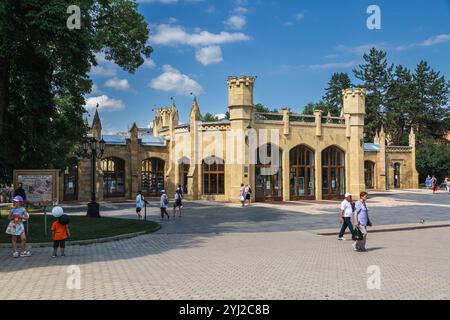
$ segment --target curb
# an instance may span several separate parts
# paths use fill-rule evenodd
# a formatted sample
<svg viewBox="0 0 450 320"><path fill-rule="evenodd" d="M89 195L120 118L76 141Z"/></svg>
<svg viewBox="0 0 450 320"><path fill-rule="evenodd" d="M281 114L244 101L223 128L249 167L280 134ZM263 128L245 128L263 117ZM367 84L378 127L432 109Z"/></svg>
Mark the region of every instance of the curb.
<svg viewBox="0 0 450 320"><path fill-rule="evenodd" d="M143 235L153 233L161 229L161 225L158 224L158 227L152 230L144 231L133 233L125 234L114 236L95 239L91 239L72 241L67 241L65 245L86 245L102 243L123 240ZM27 241L27 246L30 246L31 248L52 247L54 242L36 243L28 243ZM8 243L0 243L0 248L10 248L12 244Z"/></svg>
<svg viewBox="0 0 450 320"><path fill-rule="evenodd" d="M380 233L387 232L404 231L419 230L424 229L443 228L450 227L450 224L446 223L448 224L440 224L424 226L412 226L394 227L390 227L383 229L372 229L371 228L370 233ZM325 231L313 232L314 234L322 236L336 236L339 232L339 230L335 230L334 232L330 231Z"/></svg>

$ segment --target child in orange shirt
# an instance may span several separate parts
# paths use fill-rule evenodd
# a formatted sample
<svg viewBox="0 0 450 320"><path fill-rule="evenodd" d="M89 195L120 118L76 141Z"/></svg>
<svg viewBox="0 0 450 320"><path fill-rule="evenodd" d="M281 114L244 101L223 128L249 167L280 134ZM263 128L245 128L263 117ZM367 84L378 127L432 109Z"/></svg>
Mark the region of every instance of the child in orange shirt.
<svg viewBox="0 0 450 320"><path fill-rule="evenodd" d="M65 256L65 242L68 237L70 237L70 232L68 222L68 216L66 215L62 215L56 220L52 223L51 228L52 233L54 241L53 247L52 258L56 258L57 256L57 248L60 247L61 254L61 258Z"/></svg>

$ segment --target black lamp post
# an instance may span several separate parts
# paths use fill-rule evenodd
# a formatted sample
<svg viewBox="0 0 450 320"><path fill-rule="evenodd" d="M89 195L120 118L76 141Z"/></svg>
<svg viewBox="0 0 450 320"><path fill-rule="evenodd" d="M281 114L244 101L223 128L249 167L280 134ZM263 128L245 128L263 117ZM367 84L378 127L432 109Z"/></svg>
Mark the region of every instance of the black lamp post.
<svg viewBox="0 0 450 320"><path fill-rule="evenodd" d="M100 217L99 205L96 201L96 162L97 158L101 158L104 152L105 148L105 142L102 138L99 142L96 138L92 137L93 138L87 139L83 142L83 146L84 158L92 158L92 185L91 202L88 203L87 214L88 217Z"/></svg>

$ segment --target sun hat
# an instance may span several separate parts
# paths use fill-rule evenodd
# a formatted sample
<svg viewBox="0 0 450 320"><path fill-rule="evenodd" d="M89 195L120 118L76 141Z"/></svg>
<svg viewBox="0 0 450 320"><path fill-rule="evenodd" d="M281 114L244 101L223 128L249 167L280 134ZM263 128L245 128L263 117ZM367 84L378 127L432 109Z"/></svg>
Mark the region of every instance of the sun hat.
<svg viewBox="0 0 450 320"><path fill-rule="evenodd" d="M13 202L23 202L23 198L20 196L15 196L13 200Z"/></svg>
<svg viewBox="0 0 450 320"><path fill-rule="evenodd" d="M350 197L353 195L350 193L345 193L345 197Z"/></svg>

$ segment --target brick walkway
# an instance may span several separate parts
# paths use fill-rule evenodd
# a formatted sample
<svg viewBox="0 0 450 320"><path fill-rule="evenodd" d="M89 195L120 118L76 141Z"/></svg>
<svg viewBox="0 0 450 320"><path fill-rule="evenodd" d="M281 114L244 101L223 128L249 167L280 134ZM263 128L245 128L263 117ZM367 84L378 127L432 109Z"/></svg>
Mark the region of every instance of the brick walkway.
<svg viewBox="0 0 450 320"><path fill-rule="evenodd" d="M102 244L68 247L68 258L50 259L48 248L36 248L31 258L11 259L9 250L0 249L0 299L44 299L306 299L450 299L450 251L447 246L450 241L450 228L425 230L369 234L368 243L369 252L359 253L352 251L350 241L337 241L335 237L320 236L301 231L260 233L188 234L151 234L132 239ZM71 290L66 287L67 267L71 265L79 266L81 273L81 290ZM381 276L381 289L367 290L367 268L372 265L380 266Z"/></svg>

